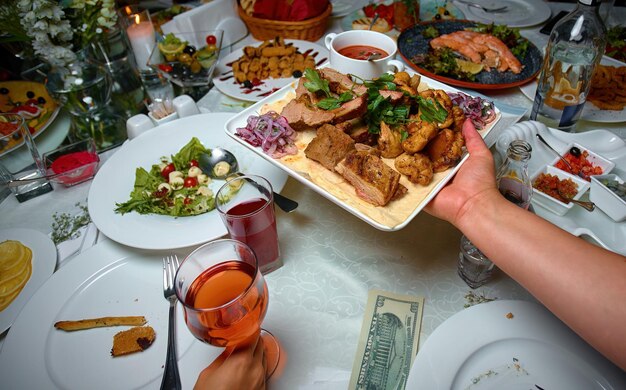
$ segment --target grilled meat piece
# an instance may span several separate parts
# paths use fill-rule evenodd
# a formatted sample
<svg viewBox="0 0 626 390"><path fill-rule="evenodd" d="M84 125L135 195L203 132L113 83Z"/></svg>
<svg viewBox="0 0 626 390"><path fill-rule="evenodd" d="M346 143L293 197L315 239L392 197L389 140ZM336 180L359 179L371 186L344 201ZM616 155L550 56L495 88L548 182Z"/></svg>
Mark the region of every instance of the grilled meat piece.
<svg viewBox="0 0 626 390"><path fill-rule="evenodd" d="M304 152L306 157L318 162L329 170L334 171L336 165L350 152L355 150L355 142L351 137L339 129L332 125L326 124L319 128L316 135L307 146Z"/></svg>
<svg viewBox="0 0 626 390"><path fill-rule="evenodd" d="M367 109L367 99L365 95L362 95L357 97L350 101L344 103L338 108L329 111L334 115L333 123L340 123L349 120L361 117L366 113Z"/></svg>
<svg viewBox="0 0 626 390"><path fill-rule="evenodd" d="M433 164L433 168L434 172L442 172L455 165L460 159L463 153L464 139L462 133L448 129L445 129L440 131L437 135L428 145L424 150L424 153L429 157Z"/></svg>
<svg viewBox="0 0 626 390"><path fill-rule="evenodd" d="M341 73L331 68L326 67L318 69L318 71L321 77L329 81L329 86L330 90L336 93L340 94L347 91L351 92L358 96L365 94L367 92L367 88L364 85L356 83L351 80L349 76Z"/></svg>
<svg viewBox="0 0 626 390"><path fill-rule="evenodd" d="M413 121L408 124L407 129L409 136L402 142L402 146L405 151L410 154L422 151L426 146L437 134L439 130L435 124L419 120L418 122Z"/></svg>
<svg viewBox="0 0 626 390"><path fill-rule="evenodd" d="M423 185L427 185L431 182L433 175L433 165L429 157L421 153L410 154L404 153L396 158L394 162L395 167L400 173L405 175L411 182Z"/></svg>
<svg viewBox="0 0 626 390"><path fill-rule="evenodd" d="M357 196L369 203L378 206L384 206L392 199L399 187L400 174L385 164L380 157L361 151L353 151L346 156L335 168L348 182L354 186Z"/></svg>
<svg viewBox="0 0 626 390"><path fill-rule="evenodd" d="M398 156L404 152L403 147L402 149L401 132L391 129L385 122L381 122L380 127L380 134L378 140L378 147L381 152L381 156L385 158L394 158Z"/></svg>
<svg viewBox="0 0 626 390"><path fill-rule="evenodd" d="M330 123L336 116L332 113L318 108L312 104L306 95L302 95L300 99L292 99L282 110L280 115L284 116L292 128L297 131L300 130L304 130L312 128L316 128L324 124Z"/></svg>

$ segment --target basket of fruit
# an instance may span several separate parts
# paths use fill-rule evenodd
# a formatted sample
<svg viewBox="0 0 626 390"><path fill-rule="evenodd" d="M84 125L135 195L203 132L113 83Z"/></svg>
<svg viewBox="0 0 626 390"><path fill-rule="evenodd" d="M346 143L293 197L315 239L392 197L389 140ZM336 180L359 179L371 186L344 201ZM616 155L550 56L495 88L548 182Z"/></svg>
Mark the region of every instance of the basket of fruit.
<svg viewBox="0 0 626 390"><path fill-rule="evenodd" d="M213 30L213 31L168 33L163 40L157 43L151 54L148 65L154 69L175 85L183 88L198 87L205 87L210 83L219 57L223 36L223 30Z"/></svg>
<svg viewBox="0 0 626 390"><path fill-rule="evenodd" d="M249 29L252 36L258 40L270 40L279 37L286 39L292 39L316 41L325 34L332 11L332 4L327 0L248 0L239 2L238 9L239 15Z"/></svg>

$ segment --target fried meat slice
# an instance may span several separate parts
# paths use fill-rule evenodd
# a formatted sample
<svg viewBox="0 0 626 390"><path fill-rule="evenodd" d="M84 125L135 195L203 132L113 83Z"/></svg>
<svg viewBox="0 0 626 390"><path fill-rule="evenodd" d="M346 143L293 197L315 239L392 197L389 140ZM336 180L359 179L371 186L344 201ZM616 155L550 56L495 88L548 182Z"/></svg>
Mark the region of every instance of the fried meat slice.
<svg viewBox="0 0 626 390"><path fill-rule="evenodd" d="M329 170L334 171L336 166L341 160L345 158L347 154L355 149L355 141L348 135L339 129L332 125L327 124L318 128L316 135L307 146L304 152L306 157L318 162Z"/></svg>
<svg viewBox="0 0 626 390"><path fill-rule="evenodd" d="M381 158L367 152L357 151L353 151L346 156L335 168L348 182L354 186L358 197L376 206L385 206L394 196L400 185L399 181L401 176L400 174L385 164Z"/></svg>
<svg viewBox="0 0 626 390"><path fill-rule="evenodd" d="M444 129L431 141L423 152L429 157L433 164L433 168L434 172L442 172L455 165L460 159L463 153L464 139L462 133L448 129Z"/></svg>

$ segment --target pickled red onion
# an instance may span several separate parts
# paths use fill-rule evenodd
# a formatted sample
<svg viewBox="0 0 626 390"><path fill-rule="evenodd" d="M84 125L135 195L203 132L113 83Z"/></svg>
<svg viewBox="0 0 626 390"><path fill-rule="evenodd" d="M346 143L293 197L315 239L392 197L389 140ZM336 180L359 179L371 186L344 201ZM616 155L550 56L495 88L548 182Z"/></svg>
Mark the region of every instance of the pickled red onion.
<svg viewBox="0 0 626 390"><path fill-rule="evenodd" d="M476 128L480 130L486 125L494 120L496 116L495 108L493 102L484 99L480 97L473 97L462 92L455 93L451 92L447 94L451 99L453 103L461 108L465 114L472 122Z"/></svg>
<svg viewBox="0 0 626 390"><path fill-rule="evenodd" d="M280 158L286 155L292 155L297 154L297 148L294 142L296 138L296 133L290 126L286 119L273 111L267 113L259 116L252 115L248 117L246 127L236 129L235 135L239 136L255 147L260 146L264 152L274 158Z"/></svg>

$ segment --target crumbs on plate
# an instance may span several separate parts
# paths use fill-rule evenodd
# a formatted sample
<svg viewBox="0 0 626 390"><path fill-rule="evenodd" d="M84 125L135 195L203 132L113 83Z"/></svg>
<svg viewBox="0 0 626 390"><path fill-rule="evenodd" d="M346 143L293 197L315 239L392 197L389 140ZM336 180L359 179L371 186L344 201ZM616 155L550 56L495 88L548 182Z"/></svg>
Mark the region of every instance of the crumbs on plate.
<svg viewBox="0 0 626 390"><path fill-rule="evenodd" d="M511 319L515 317L514 316L513 313L510 312L505 315L505 316L507 319Z"/></svg>

